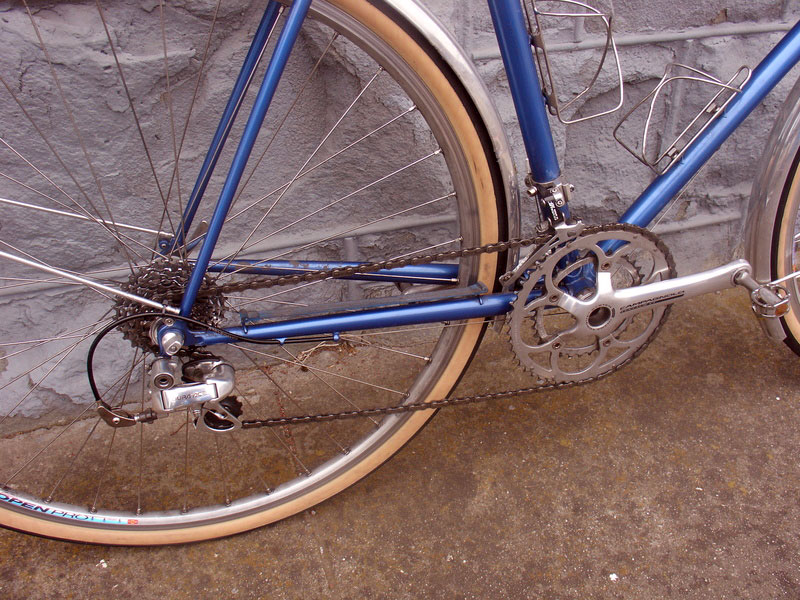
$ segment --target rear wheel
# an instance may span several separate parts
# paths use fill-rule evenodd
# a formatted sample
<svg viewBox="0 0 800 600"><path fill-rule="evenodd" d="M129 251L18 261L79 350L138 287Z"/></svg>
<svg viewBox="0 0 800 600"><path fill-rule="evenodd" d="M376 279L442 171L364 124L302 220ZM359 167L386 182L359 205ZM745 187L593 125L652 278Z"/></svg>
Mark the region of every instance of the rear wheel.
<svg viewBox="0 0 800 600"><path fill-rule="evenodd" d="M5 54L0 60L4 116L0 162L0 250L174 305L179 302L194 247L184 247L165 257L153 251L179 227L184 207L230 85L220 84L246 49L246 39L260 17L257 8L223 1L215 5L157 5L148 11L137 4L64 2L36 10L8 10L2 20ZM193 413L182 409L146 425L114 430L98 417L85 372L87 347L106 324L133 309L110 295L5 259L0 284L3 333L0 342L0 522L6 526L53 537L112 544L159 544L192 541L236 533L290 516L343 490L384 462L423 426L433 411L360 420L216 433L195 425ZM497 173L487 136L468 97L433 49L415 35L412 27L379 1L335 0L314 3L262 131L213 259L372 261L483 244L503 238L505 220ZM247 419L428 401L446 397L464 370L485 326L477 320L350 332L333 341L265 347L239 343L209 349L236 368L235 397ZM458 260L457 280L446 286L331 280L230 293L219 287L251 277L242 273L211 274L195 317L221 326L289 318L374 303L380 299L480 284L493 289L499 267L497 254ZM109 405L141 411L151 404L146 383L154 356L147 323L133 322L102 339L94 366L98 388ZM197 214L208 215L222 183L214 177ZM219 165L228 164L233 150L225 148ZM234 124L230 147L242 129Z"/></svg>

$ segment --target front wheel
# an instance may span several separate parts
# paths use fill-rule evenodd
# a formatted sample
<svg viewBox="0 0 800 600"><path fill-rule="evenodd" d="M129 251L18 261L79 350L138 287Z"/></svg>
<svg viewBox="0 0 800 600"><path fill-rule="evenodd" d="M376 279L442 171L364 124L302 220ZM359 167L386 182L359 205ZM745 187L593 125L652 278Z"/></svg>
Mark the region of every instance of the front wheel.
<svg viewBox="0 0 800 600"><path fill-rule="evenodd" d="M3 12L4 56L0 58L4 112L0 166L1 243L4 251L171 304L179 302L195 250L190 241L167 255L155 251L181 227L181 216L229 87L221 83L246 48L244 41L260 18L257 7L179 3L145 7L122 2L75 2ZM255 528L301 511L348 487L389 458L426 423L433 411L346 422L212 433L188 410L177 410L151 424L115 430L98 417L85 372L86 349L103 326L136 308L108 295L12 261L3 263L0 304L4 326L0 346L0 524L46 536L109 544L166 544L213 538ZM505 236L504 198L489 139L464 89L432 48L381 0L314 1L212 259L213 266L239 259L303 261L373 261L490 243ZM331 412L439 399L449 395L480 340L485 323L476 321L348 332L336 340L265 347L239 343L209 349L237 368L234 395L247 420L307 412ZM289 319L431 290L429 285L332 280L226 293L225 283L248 281L248 273L210 273L194 317L224 327L255 321ZM147 408L154 353L147 324L134 322L104 337L94 368L98 388L108 404L137 411ZM457 279L441 289L495 284L500 257L485 254L458 260ZM207 215L222 182L213 177L197 214ZM219 164L228 164L240 128L236 123Z"/></svg>
<svg viewBox="0 0 800 600"><path fill-rule="evenodd" d="M772 280L785 277L800 270L800 153L798 153L787 176L777 213L772 235L771 258ZM785 342L794 352L800 355L800 283L796 277L784 284L790 292L790 311L780 321L786 335Z"/></svg>

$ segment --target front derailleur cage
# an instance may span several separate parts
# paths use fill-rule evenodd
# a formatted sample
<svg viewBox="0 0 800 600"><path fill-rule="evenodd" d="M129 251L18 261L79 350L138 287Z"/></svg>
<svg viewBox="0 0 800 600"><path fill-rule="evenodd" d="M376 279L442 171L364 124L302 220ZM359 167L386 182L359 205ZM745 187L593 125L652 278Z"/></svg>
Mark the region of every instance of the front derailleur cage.
<svg viewBox="0 0 800 600"><path fill-rule="evenodd" d="M569 213L568 205L575 187L573 185L556 181L546 184L535 183L529 174L526 181L528 195L535 199L540 214L543 218L541 223L547 228L567 223Z"/></svg>

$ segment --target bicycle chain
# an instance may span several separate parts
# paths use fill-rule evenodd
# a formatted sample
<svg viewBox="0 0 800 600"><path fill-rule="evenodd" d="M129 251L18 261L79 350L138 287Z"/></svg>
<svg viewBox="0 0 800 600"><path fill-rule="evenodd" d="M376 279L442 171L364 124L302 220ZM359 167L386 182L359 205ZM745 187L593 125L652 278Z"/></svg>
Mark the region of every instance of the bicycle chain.
<svg viewBox="0 0 800 600"><path fill-rule="evenodd" d="M407 258L388 259L384 261L363 263L351 266L309 271L301 274L272 277L253 278L243 281L219 285L215 288L223 293L240 292L256 288L266 288L284 285L304 283L371 273L386 269L393 269L438 261L455 259L491 253L498 253L533 245L539 246L553 237L551 233L525 238L516 238L502 242L496 242L460 250L447 251L426 255L420 255Z"/></svg>
<svg viewBox="0 0 800 600"><path fill-rule="evenodd" d="M539 248L554 237L551 232L533 237L512 239L504 242L497 242L470 248L402 259L394 259L373 263L365 263L355 266L313 271L297 275L253 279L241 283L222 286L223 291L243 291L257 285L264 287L307 282L374 272L379 270L489 253L497 253L527 246ZM585 380L555 383L539 380L535 386L493 393L442 399L433 401L420 401L412 403L328 413L311 414L254 420L242 421L242 429L265 427L272 427L387 415L443 408L514 397L530 393L554 390L590 383L599 377L592 377ZM536 268L543 258L531 267Z"/></svg>
<svg viewBox="0 0 800 600"><path fill-rule="evenodd" d="M413 403L332 413L313 414L246 421L242 422L242 429L264 427L272 427L357 418L369 417L425 410L437 410L444 407L470 404L519 396L524 394L571 387L593 381L591 378L580 382L554 383L546 384L506 391L479 395L450 398L427 402L421 401Z"/></svg>

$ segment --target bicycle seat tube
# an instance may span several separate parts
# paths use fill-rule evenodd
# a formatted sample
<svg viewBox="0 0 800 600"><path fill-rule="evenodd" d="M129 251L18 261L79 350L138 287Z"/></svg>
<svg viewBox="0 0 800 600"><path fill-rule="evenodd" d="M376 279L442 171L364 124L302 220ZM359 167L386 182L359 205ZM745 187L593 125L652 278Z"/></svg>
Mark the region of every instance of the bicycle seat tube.
<svg viewBox="0 0 800 600"><path fill-rule="evenodd" d="M523 12L519 0L488 0L489 7L515 107L534 183L539 184L547 184L556 181L560 174L560 169L547 114L544 98L538 76Z"/></svg>

